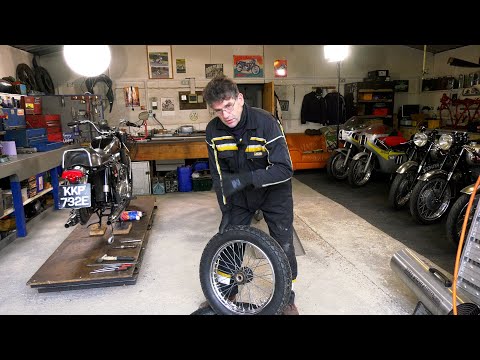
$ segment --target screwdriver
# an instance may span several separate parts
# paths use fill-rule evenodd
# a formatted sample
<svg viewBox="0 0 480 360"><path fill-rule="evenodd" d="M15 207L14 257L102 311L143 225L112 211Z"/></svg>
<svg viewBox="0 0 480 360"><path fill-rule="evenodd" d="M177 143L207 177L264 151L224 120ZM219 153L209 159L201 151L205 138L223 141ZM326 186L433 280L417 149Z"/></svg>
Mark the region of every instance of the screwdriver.
<svg viewBox="0 0 480 360"><path fill-rule="evenodd" d="M122 249L131 248L135 248L138 246L136 245L123 245L119 246L111 247L114 249Z"/></svg>

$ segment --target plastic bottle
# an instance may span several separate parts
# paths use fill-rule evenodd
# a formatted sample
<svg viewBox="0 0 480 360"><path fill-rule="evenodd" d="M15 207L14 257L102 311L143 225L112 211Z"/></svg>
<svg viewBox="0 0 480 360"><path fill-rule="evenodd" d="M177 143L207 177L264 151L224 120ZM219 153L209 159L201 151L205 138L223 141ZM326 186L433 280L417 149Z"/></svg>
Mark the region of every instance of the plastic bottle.
<svg viewBox="0 0 480 360"><path fill-rule="evenodd" d="M122 221L140 220L140 219L143 215L141 211L123 211L120 216Z"/></svg>

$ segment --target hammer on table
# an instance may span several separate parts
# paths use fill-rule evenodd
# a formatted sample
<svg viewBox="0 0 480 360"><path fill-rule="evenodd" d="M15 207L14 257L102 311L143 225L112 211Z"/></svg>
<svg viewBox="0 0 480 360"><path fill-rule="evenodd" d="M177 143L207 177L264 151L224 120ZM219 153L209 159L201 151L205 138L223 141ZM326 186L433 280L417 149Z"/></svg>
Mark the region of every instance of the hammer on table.
<svg viewBox="0 0 480 360"><path fill-rule="evenodd" d="M121 261L134 261L135 259L134 257L126 256L109 256L106 254L96 260L97 263L101 263L104 261L110 260Z"/></svg>

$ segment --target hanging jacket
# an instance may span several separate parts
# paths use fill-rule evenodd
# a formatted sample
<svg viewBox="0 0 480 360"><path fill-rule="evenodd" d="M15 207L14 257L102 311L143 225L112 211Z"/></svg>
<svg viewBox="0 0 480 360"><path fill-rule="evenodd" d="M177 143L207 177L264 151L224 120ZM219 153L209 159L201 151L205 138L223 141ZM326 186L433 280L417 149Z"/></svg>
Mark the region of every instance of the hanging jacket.
<svg viewBox="0 0 480 360"><path fill-rule="evenodd" d="M339 119L339 123L341 124L345 122L345 101L342 95L335 91L330 93L326 94L324 98L326 103L326 120L327 124L331 125L333 124L337 124L337 119Z"/></svg>
<svg viewBox="0 0 480 360"><path fill-rule="evenodd" d="M327 106L324 98L319 94L313 91L304 96L302 103L301 112L301 123L304 124L308 122L318 123L325 124L327 119L326 114Z"/></svg>

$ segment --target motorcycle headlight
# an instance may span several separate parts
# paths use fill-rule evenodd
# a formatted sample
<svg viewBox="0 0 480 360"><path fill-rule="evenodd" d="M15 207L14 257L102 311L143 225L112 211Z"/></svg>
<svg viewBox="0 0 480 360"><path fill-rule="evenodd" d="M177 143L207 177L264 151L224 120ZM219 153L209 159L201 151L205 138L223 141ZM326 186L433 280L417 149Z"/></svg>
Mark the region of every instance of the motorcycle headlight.
<svg viewBox="0 0 480 360"><path fill-rule="evenodd" d="M421 147L425 146L427 143L428 139L428 135L422 132L421 132L414 134L414 138L413 141L416 146Z"/></svg>
<svg viewBox="0 0 480 360"><path fill-rule="evenodd" d="M438 141L438 145L440 149L445 151L448 150L449 150L453 143L453 139L452 135L448 134L442 134L439 139Z"/></svg>

